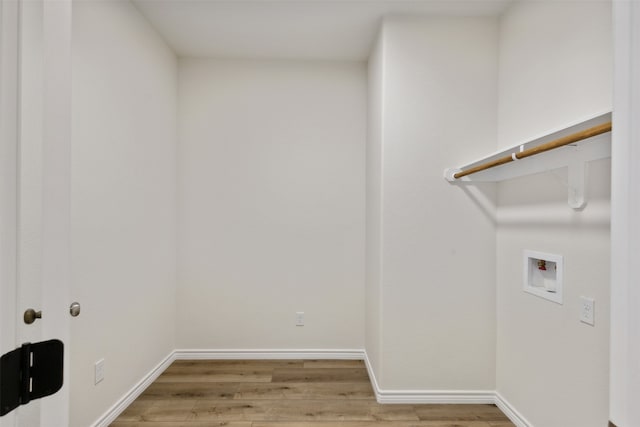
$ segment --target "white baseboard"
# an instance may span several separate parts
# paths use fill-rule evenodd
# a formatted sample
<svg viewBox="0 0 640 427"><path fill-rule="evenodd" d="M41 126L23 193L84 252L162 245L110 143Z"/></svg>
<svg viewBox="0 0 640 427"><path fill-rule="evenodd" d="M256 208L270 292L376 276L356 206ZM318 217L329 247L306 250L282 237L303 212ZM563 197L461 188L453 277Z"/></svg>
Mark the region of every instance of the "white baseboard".
<svg viewBox="0 0 640 427"><path fill-rule="evenodd" d="M377 401L382 404L493 404L495 401L495 396L493 392L489 391L467 390L383 390L376 393Z"/></svg>
<svg viewBox="0 0 640 427"><path fill-rule="evenodd" d="M382 404L493 404L495 401L495 392L488 390L387 390L381 389L367 354L365 353L365 362L377 401Z"/></svg>
<svg viewBox="0 0 640 427"><path fill-rule="evenodd" d="M502 412L518 427L533 427L533 425L528 421L503 397L496 390L495 395L495 403Z"/></svg>
<svg viewBox="0 0 640 427"><path fill-rule="evenodd" d="M225 349L221 350L201 349L181 349L173 351L119 400L91 425L94 427L107 427L150 385L176 360L211 360L234 359L338 359L363 360L365 351L356 349L341 350L337 349L290 349L282 350L260 349Z"/></svg>
<svg viewBox="0 0 640 427"><path fill-rule="evenodd" d="M340 349L284 349L280 350L266 349L224 349L220 350L202 349L179 349L174 352L175 360L211 360L234 359L307 359L339 359L362 360L364 357L364 351L356 349L338 350Z"/></svg>
<svg viewBox="0 0 640 427"><path fill-rule="evenodd" d="M175 352L173 351L147 374L131 389L117 402L92 424L92 427L108 427L135 399L141 395L143 391L156 380L169 366L175 359Z"/></svg>
<svg viewBox="0 0 640 427"><path fill-rule="evenodd" d="M377 401L380 402L380 388L374 371L366 350L364 352L364 362L367 369L368 373Z"/></svg>
<svg viewBox="0 0 640 427"><path fill-rule="evenodd" d="M203 349L180 349L172 352L97 420L91 427L107 427L152 383L166 370L173 361L178 360L268 359L335 359L364 360L377 401L382 404L496 404L517 427L534 427L496 391L470 390L385 390L381 389L365 350L351 349L344 350L334 349L289 349L283 350L261 349L225 349L221 350Z"/></svg>

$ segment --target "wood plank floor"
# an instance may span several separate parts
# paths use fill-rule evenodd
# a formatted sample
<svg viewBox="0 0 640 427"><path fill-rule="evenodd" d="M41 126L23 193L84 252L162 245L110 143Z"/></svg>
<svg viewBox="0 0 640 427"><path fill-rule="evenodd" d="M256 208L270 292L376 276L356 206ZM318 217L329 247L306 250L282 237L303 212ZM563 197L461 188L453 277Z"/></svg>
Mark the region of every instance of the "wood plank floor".
<svg viewBox="0 0 640 427"><path fill-rule="evenodd" d="M362 361L338 360L209 360L205 361L175 361L110 427L212 427L216 426L239 427L424 427L515 427L495 405L381 405L376 402L366 369Z"/></svg>

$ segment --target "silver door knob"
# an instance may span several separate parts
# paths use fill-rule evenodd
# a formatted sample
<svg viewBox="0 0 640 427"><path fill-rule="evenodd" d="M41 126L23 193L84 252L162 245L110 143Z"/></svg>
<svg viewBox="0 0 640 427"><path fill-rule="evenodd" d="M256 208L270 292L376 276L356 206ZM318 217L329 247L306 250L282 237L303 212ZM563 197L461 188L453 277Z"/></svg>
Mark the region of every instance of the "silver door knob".
<svg viewBox="0 0 640 427"><path fill-rule="evenodd" d="M34 323L37 319L41 319L42 317L42 312L40 311L35 311L34 309L30 308L24 312L23 320L24 319L24 324L30 324Z"/></svg>
<svg viewBox="0 0 640 427"><path fill-rule="evenodd" d="M80 314L81 308L80 303L76 302L74 302L70 305L70 309L69 309L71 317L76 317Z"/></svg>

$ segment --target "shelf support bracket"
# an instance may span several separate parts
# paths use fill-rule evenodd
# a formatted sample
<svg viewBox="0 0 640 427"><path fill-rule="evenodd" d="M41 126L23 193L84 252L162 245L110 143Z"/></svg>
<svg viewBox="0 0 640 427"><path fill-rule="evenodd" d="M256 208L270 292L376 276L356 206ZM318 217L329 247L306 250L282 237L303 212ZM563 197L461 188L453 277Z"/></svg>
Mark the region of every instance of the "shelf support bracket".
<svg viewBox="0 0 640 427"><path fill-rule="evenodd" d="M580 210L584 209L587 203L586 196L586 186L588 167L587 162L579 156L574 157L576 158L572 158L568 165L568 205L575 210Z"/></svg>

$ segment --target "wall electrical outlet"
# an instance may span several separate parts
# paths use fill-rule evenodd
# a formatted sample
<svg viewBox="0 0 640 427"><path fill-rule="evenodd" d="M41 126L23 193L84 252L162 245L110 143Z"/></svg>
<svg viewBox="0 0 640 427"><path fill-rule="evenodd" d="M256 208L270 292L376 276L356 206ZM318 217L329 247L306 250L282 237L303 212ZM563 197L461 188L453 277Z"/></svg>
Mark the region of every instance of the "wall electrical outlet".
<svg viewBox="0 0 640 427"><path fill-rule="evenodd" d="M595 302L593 298L580 297L580 321L593 326L595 322Z"/></svg>
<svg viewBox="0 0 640 427"><path fill-rule="evenodd" d="M96 386L99 383L104 380L104 363L105 363L104 359L101 359L95 363L95 382Z"/></svg>
<svg viewBox="0 0 640 427"><path fill-rule="evenodd" d="M296 312L296 326L304 326L304 312Z"/></svg>

